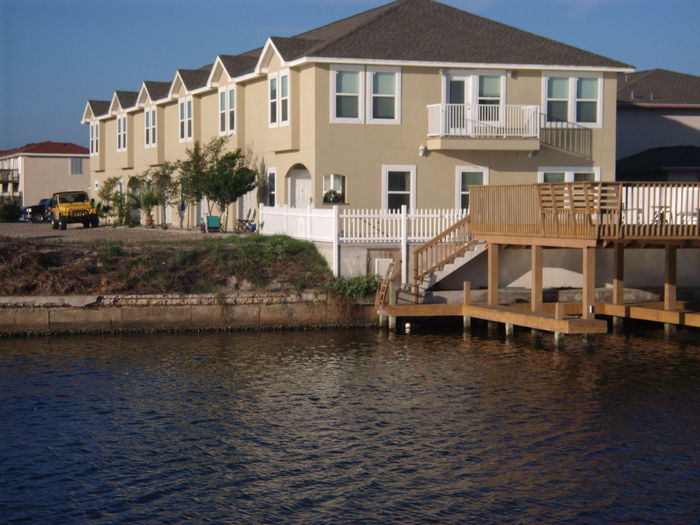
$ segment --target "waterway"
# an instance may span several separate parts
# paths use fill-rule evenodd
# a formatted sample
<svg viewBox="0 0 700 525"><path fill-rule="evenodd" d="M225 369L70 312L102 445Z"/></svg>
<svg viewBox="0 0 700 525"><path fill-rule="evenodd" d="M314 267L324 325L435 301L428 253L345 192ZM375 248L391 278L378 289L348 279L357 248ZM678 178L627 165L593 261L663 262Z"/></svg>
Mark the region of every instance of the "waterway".
<svg viewBox="0 0 700 525"><path fill-rule="evenodd" d="M548 337L534 343L528 331L507 340L502 334L418 333L391 336L372 330L0 339L0 521L7 523L542 523L700 523L700 344L691 337L668 343L658 329L635 328L626 335L597 336L591 341L571 336L557 349Z"/></svg>

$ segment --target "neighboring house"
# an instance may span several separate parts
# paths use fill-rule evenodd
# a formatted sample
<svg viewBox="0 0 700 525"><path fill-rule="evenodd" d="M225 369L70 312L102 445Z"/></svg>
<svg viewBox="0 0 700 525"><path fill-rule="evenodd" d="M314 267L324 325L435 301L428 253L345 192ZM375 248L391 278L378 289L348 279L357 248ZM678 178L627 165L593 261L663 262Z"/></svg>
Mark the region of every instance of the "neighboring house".
<svg viewBox="0 0 700 525"><path fill-rule="evenodd" d="M700 77L661 69L656 69L629 74L621 74L618 83L618 127L617 131L618 159L618 180L693 181L700 181Z"/></svg>
<svg viewBox="0 0 700 525"><path fill-rule="evenodd" d="M615 179L615 129L618 74L633 71L631 66L429 0L400 0L292 37L269 37L263 47L237 55L218 55L211 65L192 70L178 70L170 82L144 82L138 92L116 91L110 101L88 101L82 122L89 125L93 191L106 177L119 176L125 187L127 178L162 162L182 159L195 141L206 142L217 136L229 136L228 149L240 148L256 166L265 165L265 204L325 207L335 201L345 208L468 208L470 185ZM244 202L255 206L254 196Z"/></svg>
<svg viewBox="0 0 700 525"><path fill-rule="evenodd" d="M72 143L50 142L28 144L12 150L0 151L0 199L15 199L23 206L35 205L41 199L50 197L53 192L75 190L87 190L90 182L89 149Z"/></svg>

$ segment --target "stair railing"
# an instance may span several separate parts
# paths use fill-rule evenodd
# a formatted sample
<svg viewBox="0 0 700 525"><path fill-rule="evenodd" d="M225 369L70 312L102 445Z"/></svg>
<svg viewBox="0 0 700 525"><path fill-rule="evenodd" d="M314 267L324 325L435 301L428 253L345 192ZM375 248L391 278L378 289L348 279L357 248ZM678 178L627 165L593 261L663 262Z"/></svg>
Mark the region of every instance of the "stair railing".
<svg viewBox="0 0 700 525"><path fill-rule="evenodd" d="M422 279L468 250L475 242L468 228L470 216L468 215L438 235L416 250L412 256L412 290L415 302L418 302L419 294L419 284Z"/></svg>

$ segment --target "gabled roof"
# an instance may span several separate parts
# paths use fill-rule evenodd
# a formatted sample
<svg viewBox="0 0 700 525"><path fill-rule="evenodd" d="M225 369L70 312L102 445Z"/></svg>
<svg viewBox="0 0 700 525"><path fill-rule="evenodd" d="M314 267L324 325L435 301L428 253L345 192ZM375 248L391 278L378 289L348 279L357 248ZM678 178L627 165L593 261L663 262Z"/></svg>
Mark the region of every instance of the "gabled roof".
<svg viewBox="0 0 700 525"><path fill-rule="evenodd" d="M676 169L696 169L700 168L700 147L696 146L673 146L669 147L661 147L649 149L622 159L617 161L617 172L634 172L657 171L661 169L669 171Z"/></svg>
<svg viewBox="0 0 700 525"><path fill-rule="evenodd" d="M168 97L169 92L171 84L171 82L151 81L144 81L143 86L151 100L152 101L156 101Z"/></svg>
<svg viewBox="0 0 700 525"><path fill-rule="evenodd" d="M94 117L97 118L106 115L109 111L110 101L100 100L88 100L88 105Z"/></svg>
<svg viewBox="0 0 700 525"><path fill-rule="evenodd" d="M296 37L287 38L285 37L270 37L270 39L282 57L286 61L291 61L308 55L308 53L320 47L325 43L323 40L313 39L307 39Z"/></svg>
<svg viewBox="0 0 700 525"><path fill-rule="evenodd" d="M295 39L325 41L313 49L305 50L305 56L314 57L484 64L516 64L613 68L629 69L631 66L615 60L499 23L432 0L399 0L381 7L299 35Z"/></svg>
<svg viewBox="0 0 700 525"><path fill-rule="evenodd" d="M257 56L253 55L220 55L218 57L230 78L242 76L253 72L257 62Z"/></svg>
<svg viewBox="0 0 700 525"><path fill-rule="evenodd" d="M621 74L618 80L618 102L622 105L660 106L700 106L700 77L671 71L663 69L652 69L629 74Z"/></svg>
<svg viewBox="0 0 700 525"><path fill-rule="evenodd" d="M134 106L135 106L138 95L138 92L134 91L126 91L116 90L114 96L118 101L122 109L125 110Z"/></svg>
<svg viewBox="0 0 700 525"><path fill-rule="evenodd" d="M14 156L19 154L38 155L88 155L90 151L86 148L73 143L57 142L46 141L46 142L27 144L21 147L10 150L0 151L0 157Z"/></svg>
<svg viewBox="0 0 700 525"><path fill-rule="evenodd" d="M177 73L182 81L187 91L192 91L206 86L212 66L211 64L198 69L178 69Z"/></svg>

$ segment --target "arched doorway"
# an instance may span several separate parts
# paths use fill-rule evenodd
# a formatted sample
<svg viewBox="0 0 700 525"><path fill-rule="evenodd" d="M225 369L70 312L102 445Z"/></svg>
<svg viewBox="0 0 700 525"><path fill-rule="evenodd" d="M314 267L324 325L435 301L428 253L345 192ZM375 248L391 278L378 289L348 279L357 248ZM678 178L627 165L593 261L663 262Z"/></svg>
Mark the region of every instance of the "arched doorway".
<svg viewBox="0 0 700 525"><path fill-rule="evenodd" d="M309 206L312 202L312 180L309 171L303 166L295 166L289 173L289 203L291 207L304 207Z"/></svg>

